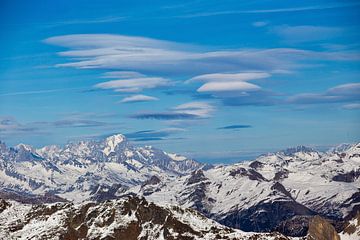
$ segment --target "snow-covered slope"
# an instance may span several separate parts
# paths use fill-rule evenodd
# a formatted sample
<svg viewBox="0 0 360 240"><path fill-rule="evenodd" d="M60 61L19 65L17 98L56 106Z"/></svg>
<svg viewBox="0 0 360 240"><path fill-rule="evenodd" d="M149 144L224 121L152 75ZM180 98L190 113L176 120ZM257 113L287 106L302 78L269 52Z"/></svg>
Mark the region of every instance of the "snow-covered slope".
<svg viewBox="0 0 360 240"><path fill-rule="evenodd" d="M60 197L77 202L85 200L94 200L99 201L136 195L141 196L164 207L170 204L194 209L224 225L246 231L279 231L290 236L306 236L309 220L315 215L319 215L336 225L336 231L342 231L343 222L349 216L353 216L360 207L360 144L349 144L336 147L326 152L320 152L313 149L301 146L263 155L254 160L230 165L221 165L209 168L185 157L169 153L150 147L134 147L121 135L115 135L100 141L83 141L62 147L48 146L41 149L35 149L30 146L22 144L11 149L0 143L0 196L15 196L19 199L19 193L26 193L27 202L44 200L51 202L63 200L50 195L55 194ZM29 195L48 193L43 197Z"/></svg>
<svg viewBox="0 0 360 240"><path fill-rule="evenodd" d="M107 138L102 141L85 141L69 144L62 148L55 146L49 146L39 149L35 149L27 145L21 144L13 148L7 148L4 143L0 143L0 187L18 191L36 194L42 194L48 192L56 194L67 199L81 201L90 197L101 198L107 198L116 191L122 191L132 186L140 184L154 175L160 176L164 179L170 179L187 174L194 170L202 167L203 165L193 160L167 153L151 147L135 147L128 142L123 135L119 134Z"/></svg>
<svg viewBox="0 0 360 240"><path fill-rule="evenodd" d="M172 206L160 207L143 199L131 197L126 199L108 201L100 203L88 202L80 204L61 203L42 205L28 205L22 204L12 201L4 201L0 199L0 239L60 239L64 240L89 239L117 239L136 240L141 239L148 240L183 239L206 240L221 239L246 240L255 239L262 240L289 239L277 233L246 233L239 230L232 229L219 224L205 217L193 210Z"/></svg>
<svg viewBox="0 0 360 240"><path fill-rule="evenodd" d="M318 214L334 221L341 221L360 206L360 144L355 144L342 151L318 152L310 148L299 147L261 156L254 161L245 162L227 166L218 166L206 171L200 170L194 172L188 176L184 176L172 181L163 181L146 186L137 186L126 191L142 195L154 202L178 204L181 206L194 208L209 217L229 226L248 231L267 231L275 229L290 235L299 236L306 235L309 216Z"/></svg>

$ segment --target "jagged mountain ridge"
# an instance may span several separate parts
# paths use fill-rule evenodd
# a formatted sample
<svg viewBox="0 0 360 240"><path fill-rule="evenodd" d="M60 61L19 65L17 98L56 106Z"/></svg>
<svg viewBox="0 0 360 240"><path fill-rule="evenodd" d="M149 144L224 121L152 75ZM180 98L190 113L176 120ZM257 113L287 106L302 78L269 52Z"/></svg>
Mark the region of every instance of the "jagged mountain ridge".
<svg viewBox="0 0 360 240"><path fill-rule="evenodd" d="M187 158L149 147L134 147L121 135L116 135L101 141L84 141L67 145L62 148L54 146L48 146L41 149L35 149L23 144L8 149L4 144L0 144L0 170L1 189L7 191L3 196L18 196L23 193L36 195L27 197L23 202L40 201L45 200L51 202L68 199L80 202L87 199L99 201L133 195L139 195L161 205L172 204L195 209L208 217L228 226L248 231L271 231L276 230L291 236L304 236L308 230L309 219L318 214L332 222L339 232L343 229L342 225L345 218L360 209L359 177L360 173L360 144L355 144L337 147L327 152L321 152L302 146L263 155L254 160L230 165L221 165L210 168ZM48 197L55 194L65 199ZM44 198L35 194L49 194Z"/></svg>
<svg viewBox="0 0 360 240"><path fill-rule="evenodd" d="M136 147L129 143L123 135L117 134L100 141L82 141L66 145L62 148L57 146L49 146L39 149L35 149L28 145L20 144L13 148L7 148L4 143L0 143L0 187L16 191L38 194L53 193L67 199L80 201L91 197L97 194L113 194L117 191L123 191L132 186L140 184L155 174L165 179L169 179L184 175L205 165L188 158L165 152L149 146L143 147Z"/></svg>
<svg viewBox="0 0 360 240"><path fill-rule="evenodd" d="M189 176L183 176L172 182L161 182L153 184L146 188L134 187L127 191L144 196L154 202L177 204L181 206L193 208L225 225L248 231L266 231L277 230L292 236L304 236L307 231L310 218L315 215L320 215L337 225L337 230L342 230L342 223L347 216L352 214L360 209L360 144L355 144L342 151L319 152L308 148L300 147L261 156L255 160L226 166L217 166L207 171L199 170L194 172Z"/></svg>
<svg viewBox="0 0 360 240"><path fill-rule="evenodd" d="M89 202L79 204L65 203L60 203L41 205L26 205L11 201L0 200L0 239L59 239L66 240L89 239L99 239L154 240L163 239L202 240L222 239L235 240L247 240L256 239L260 240L283 239L289 239L278 233L246 233L239 230L229 228L219 224L203 216L194 210L172 206L160 207L141 198L131 197L126 199L106 201L101 203Z"/></svg>

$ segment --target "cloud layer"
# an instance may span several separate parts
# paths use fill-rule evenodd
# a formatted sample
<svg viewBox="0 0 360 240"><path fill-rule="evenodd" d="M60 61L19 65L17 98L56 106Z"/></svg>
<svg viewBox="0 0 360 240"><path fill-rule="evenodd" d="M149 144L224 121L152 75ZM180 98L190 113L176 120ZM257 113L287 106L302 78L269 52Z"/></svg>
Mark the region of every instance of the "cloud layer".
<svg viewBox="0 0 360 240"><path fill-rule="evenodd" d="M211 114L215 109L211 104L204 102L189 102L184 104L179 105L173 108L168 111L158 112L143 112L137 113L130 115L131 118L140 119L144 119L167 120L193 120L197 119L210 118Z"/></svg>
<svg viewBox="0 0 360 240"><path fill-rule="evenodd" d="M305 93L292 96L287 99L287 103L296 104L317 104L332 103L347 102L360 101L360 83L349 83L347 84L339 85L329 89L323 93Z"/></svg>
<svg viewBox="0 0 360 240"><path fill-rule="evenodd" d="M123 98L120 102L121 103L131 103L144 102L155 101L159 100L158 98L150 96L140 94L138 95L134 95Z"/></svg>
<svg viewBox="0 0 360 240"><path fill-rule="evenodd" d="M311 63L315 60L337 60L342 61L359 59L359 55L353 52L325 52L287 48L253 49L235 49L208 51L195 46L148 38L119 35L103 34L77 34L52 37L45 40L46 43L69 48L70 50L59 52L60 56L66 57L71 61L66 63L58 64L58 67L92 68L99 69L117 69L123 71L129 71L144 72L151 75L168 74L176 75L191 74L204 74L235 71L272 71L296 69L304 66L303 62Z"/></svg>

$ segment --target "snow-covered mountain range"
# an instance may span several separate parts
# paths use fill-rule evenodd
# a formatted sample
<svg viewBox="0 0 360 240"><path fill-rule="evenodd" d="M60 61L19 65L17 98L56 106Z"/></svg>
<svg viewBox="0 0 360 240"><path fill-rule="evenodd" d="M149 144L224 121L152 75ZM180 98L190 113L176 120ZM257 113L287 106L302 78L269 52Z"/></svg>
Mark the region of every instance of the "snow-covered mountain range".
<svg viewBox="0 0 360 240"><path fill-rule="evenodd" d="M4 143L0 143L0 197L26 202L53 202L69 200L81 205L84 200L102 201L108 199L124 199L130 196L139 196L164 208L173 205L196 210L205 216L229 227L246 231L265 232L278 231L289 236L306 236L311 220L315 215L319 215L333 224L338 233L344 230L346 221L354 217L360 209L360 144L349 144L336 147L326 152L321 152L302 146L260 156L256 160L229 165L212 166L203 164L179 155L169 153L150 147L135 147L119 134L107 138L102 141L84 141L67 145L63 147L49 146L37 150L30 146L22 144L12 148L6 147Z"/></svg>
<svg viewBox="0 0 360 240"><path fill-rule="evenodd" d="M160 181L147 187L137 186L128 190L139 195L143 195L150 200L159 203L170 203L195 209L225 225L248 231L266 231L277 230L292 236L301 236L306 234L309 217L316 215L321 215L338 224L339 230L343 220L357 212L360 208L360 144L354 144L341 151L334 150L324 153L305 147L299 147L261 156L255 160L226 166L218 166L206 171L198 170L187 176L180 177L172 182Z"/></svg>
<svg viewBox="0 0 360 240"><path fill-rule="evenodd" d="M207 218L193 209L170 205L162 206L150 202L143 198L133 197L122 198L122 199L99 202L86 202L77 204L69 203L59 203L35 205L31 204L22 204L18 202L0 199L0 239L18 240L37 239L66 240L79 240L84 239L95 240L167 240L212 240L216 239L233 240L358 240L360 235L360 213L345 222L343 231L338 233L330 223L321 217L315 216L310 220L308 233L302 237L288 237L277 232L263 233L246 232L236 229L227 227Z"/></svg>
<svg viewBox="0 0 360 240"><path fill-rule="evenodd" d="M110 198L102 195L109 195L123 191L132 186L141 184L155 175L167 180L187 174L206 165L176 154L170 154L150 146L142 147L136 147L129 143L123 135L119 134L108 137L102 141L82 141L66 145L62 148L57 146L48 146L38 149L22 144L18 145L13 148L8 148L4 143L0 143L0 186L8 190L37 194L52 193L69 200L80 201L91 198Z"/></svg>

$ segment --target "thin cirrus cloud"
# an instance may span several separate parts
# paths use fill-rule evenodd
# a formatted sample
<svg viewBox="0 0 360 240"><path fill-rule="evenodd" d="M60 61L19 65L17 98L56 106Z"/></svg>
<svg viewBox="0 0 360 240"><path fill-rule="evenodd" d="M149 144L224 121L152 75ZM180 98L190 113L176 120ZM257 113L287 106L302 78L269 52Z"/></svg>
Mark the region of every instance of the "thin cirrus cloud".
<svg viewBox="0 0 360 240"><path fill-rule="evenodd" d="M322 10L340 8L357 6L360 4L355 2L353 3L339 3L335 4L319 5L308 6L298 7L280 8L262 9L237 10L221 11L212 11L202 12L192 13L178 16L176 17L183 18L207 17L209 17L223 15L245 14L252 14L273 13L281 13L296 12L300 12L318 10Z"/></svg>
<svg viewBox="0 0 360 240"><path fill-rule="evenodd" d="M224 82L233 81L246 81L258 79L267 78L271 76L271 74L264 72L242 72L238 73L220 73L206 74L193 77L185 82L188 82L186 83L197 82L216 82L220 81Z"/></svg>
<svg viewBox="0 0 360 240"><path fill-rule="evenodd" d="M253 22L252 25L255 27L263 27L269 24L268 22L264 21L255 21L257 22Z"/></svg>
<svg viewBox="0 0 360 240"><path fill-rule="evenodd" d="M291 43L311 42L315 41L326 40L339 36L343 33L343 29L336 27L315 26L309 25L295 26L283 25L278 26L270 27L270 32L275 33L285 41Z"/></svg>
<svg viewBox="0 0 360 240"><path fill-rule="evenodd" d="M185 120L189 120L198 118L198 116L193 114L181 113L166 111L168 112L146 112L133 114L129 116L130 118L141 119L145 119L164 120L180 120L178 119Z"/></svg>
<svg viewBox="0 0 360 240"><path fill-rule="evenodd" d="M353 102L360 101L360 83L349 83L347 84L339 85L329 89L322 93L305 93L292 96L288 98L286 102L292 104L315 104L332 103L349 102Z"/></svg>
<svg viewBox="0 0 360 240"><path fill-rule="evenodd" d="M115 80L104 82L97 84L93 87L103 89L110 89L115 91L116 92L139 92L145 89L149 89L163 87L171 85L171 82L167 79L160 77L144 77L140 78L135 78L125 79Z"/></svg>
<svg viewBox="0 0 360 240"><path fill-rule="evenodd" d="M343 109L350 110L360 109L360 103L352 103L350 104L346 104L342 106Z"/></svg>
<svg viewBox="0 0 360 240"><path fill-rule="evenodd" d="M139 119L144 119L167 120L189 120L202 119L211 117L212 112L215 111L215 107L210 104L206 102L191 102L179 105L173 108L168 111L158 112L147 112L137 113L129 116L132 118Z"/></svg>
<svg viewBox="0 0 360 240"><path fill-rule="evenodd" d="M138 95L134 95L123 98L120 102L121 103L130 103L147 102L160 100L158 98L150 96L140 94Z"/></svg>
<svg viewBox="0 0 360 240"><path fill-rule="evenodd" d="M280 71L288 71L304 67L304 61L308 64L316 60L333 61L350 61L359 59L359 55L355 52L343 52L339 51L331 52L326 52L288 48L252 49L235 49L208 51L193 45L185 44L142 37L135 37L122 35L104 34L77 34L73 35L68 35L52 37L45 40L46 43L64 47L70 50L59 52L60 56L68 58L69 62L58 64L55 66L62 67L105 69L141 72L149 75L156 75L169 74L181 76L185 74L203 74L240 71L265 71L269 72Z"/></svg>
<svg viewBox="0 0 360 240"><path fill-rule="evenodd" d="M22 124L17 121L14 117L8 116L0 116L0 136L11 134L21 133L32 132L33 132L38 129L37 128L33 126L31 126L27 124Z"/></svg>
<svg viewBox="0 0 360 240"><path fill-rule="evenodd" d="M21 123L13 117L9 116L0 116L0 137L7 137L20 134L26 134L33 135L46 134L52 131L57 128L61 129L64 128L100 128L118 126L122 124L116 123L108 122L86 119L80 118L74 117L76 118L67 118L54 121L29 122L25 123Z"/></svg>
<svg viewBox="0 0 360 240"><path fill-rule="evenodd" d="M103 74L102 78L117 78L122 79L135 78L139 78L146 77L145 75L137 72L131 71L110 71L112 72L107 72Z"/></svg>

